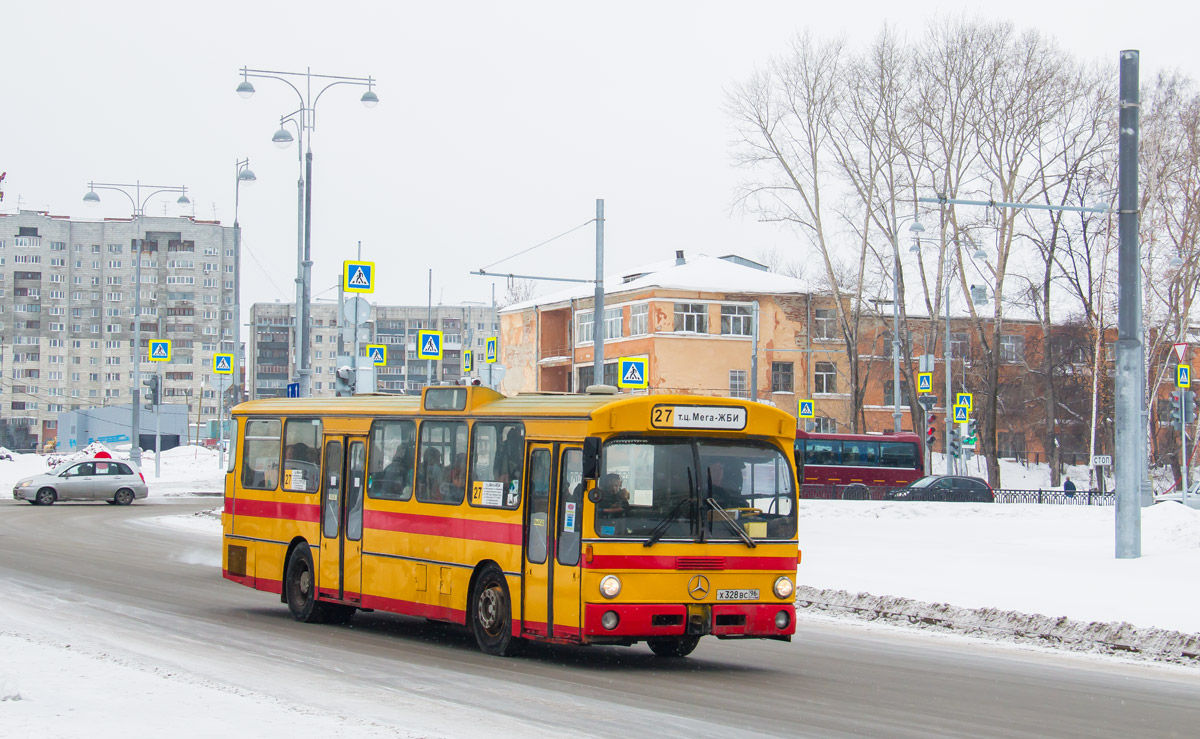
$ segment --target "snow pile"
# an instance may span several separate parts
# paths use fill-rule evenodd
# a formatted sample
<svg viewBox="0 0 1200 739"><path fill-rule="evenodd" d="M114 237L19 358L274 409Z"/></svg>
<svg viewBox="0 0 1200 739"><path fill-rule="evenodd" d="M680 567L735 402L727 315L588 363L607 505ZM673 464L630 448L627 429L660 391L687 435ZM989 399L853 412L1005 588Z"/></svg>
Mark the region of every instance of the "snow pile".
<svg viewBox="0 0 1200 739"><path fill-rule="evenodd" d="M1046 640L1107 642L1141 650L1160 649L1183 654L1196 646L1179 635L1163 635L1156 630L1194 636L1200 633L1200 606L1184 594L1193 592L1195 575L1200 569L1200 512L1171 502L1142 509L1142 558L1116 560L1114 511L1112 507L801 500L800 545L804 555L798 571L799 598L850 615L856 607L870 613L896 613L908 620L949 620L957 628L986 628L1038 634ZM1045 622L1061 624L1042 633ZM952 618L944 609L954 607Z"/></svg>

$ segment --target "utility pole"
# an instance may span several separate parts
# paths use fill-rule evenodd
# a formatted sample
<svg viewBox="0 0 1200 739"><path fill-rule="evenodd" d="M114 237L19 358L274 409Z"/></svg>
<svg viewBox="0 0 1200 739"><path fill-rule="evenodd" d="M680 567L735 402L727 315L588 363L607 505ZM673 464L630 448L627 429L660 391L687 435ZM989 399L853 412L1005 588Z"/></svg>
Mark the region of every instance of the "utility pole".
<svg viewBox="0 0 1200 739"><path fill-rule="evenodd" d="M491 315L494 325L496 322L495 284L493 281L491 291ZM491 389L495 390L493 375L493 371L494 363L488 363L488 384ZM496 348L497 360L499 355L499 332L496 331Z"/></svg>
<svg viewBox="0 0 1200 739"><path fill-rule="evenodd" d="M603 283L604 253L604 199L596 199L596 266L593 319L594 375L593 380L594 384L604 384L604 287Z"/></svg>
<svg viewBox="0 0 1200 739"><path fill-rule="evenodd" d="M1118 349L1115 380L1116 444L1114 459L1116 466L1116 558L1139 558L1141 553L1140 506L1147 465L1147 427L1142 413L1146 391L1144 372L1144 347L1141 340L1142 307L1138 204L1139 88L1139 50L1125 50L1120 53L1119 165L1118 220L1119 249Z"/></svg>
<svg viewBox="0 0 1200 739"><path fill-rule="evenodd" d="M428 269L428 291L427 314L427 329L433 330L432 311L432 269ZM434 365L434 360L430 359L427 362L427 385L432 385L437 384L433 381ZM418 345L418 353L422 350ZM419 341L419 333L418 335L418 343Z"/></svg>

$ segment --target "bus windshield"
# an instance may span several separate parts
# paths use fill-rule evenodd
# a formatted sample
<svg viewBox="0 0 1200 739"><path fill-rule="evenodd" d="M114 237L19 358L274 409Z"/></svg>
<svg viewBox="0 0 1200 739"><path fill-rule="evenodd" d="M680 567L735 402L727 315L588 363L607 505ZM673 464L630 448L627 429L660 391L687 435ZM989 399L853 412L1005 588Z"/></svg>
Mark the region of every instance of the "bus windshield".
<svg viewBox="0 0 1200 739"><path fill-rule="evenodd" d="M595 530L602 537L707 540L740 539L781 539L795 536L797 515L794 482L787 458L776 448L766 443L709 439L665 439L621 438L605 444L595 512Z"/></svg>

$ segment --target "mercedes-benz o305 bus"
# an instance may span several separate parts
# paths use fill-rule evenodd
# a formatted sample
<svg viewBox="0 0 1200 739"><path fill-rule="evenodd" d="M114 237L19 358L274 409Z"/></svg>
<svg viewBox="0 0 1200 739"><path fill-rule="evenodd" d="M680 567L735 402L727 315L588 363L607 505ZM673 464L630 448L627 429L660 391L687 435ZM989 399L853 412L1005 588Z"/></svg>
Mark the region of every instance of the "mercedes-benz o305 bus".
<svg viewBox="0 0 1200 739"><path fill-rule="evenodd" d="M792 455L796 419L772 407L733 399L667 395L625 396L610 393L501 395L482 386L427 387L420 397L365 395L346 398L256 400L235 407L236 443L226 480L223 522L223 574L227 579L279 595L296 619L308 622L345 622L360 608L392 612L465 625L486 653L507 654L522 640L563 643L630 645L644 640L658 656L685 656L702 637L790 639L795 630L793 592L798 560L797 496Z"/></svg>

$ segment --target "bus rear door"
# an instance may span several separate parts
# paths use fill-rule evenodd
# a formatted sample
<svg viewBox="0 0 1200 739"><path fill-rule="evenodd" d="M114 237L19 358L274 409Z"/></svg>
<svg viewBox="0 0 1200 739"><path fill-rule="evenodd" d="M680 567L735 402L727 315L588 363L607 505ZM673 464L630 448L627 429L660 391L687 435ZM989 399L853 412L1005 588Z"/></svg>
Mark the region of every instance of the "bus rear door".
<svg viewBox="0 0 1200 739"><path fill-rule="evenodd" d="M321 489L322 508L321 525L322 531L320 565L319 592L322 597L349 602L361 602L361 566L363 519L363 495L365 480L365 440L357 437L326 437L324 456L324 472Z"/></svg>

